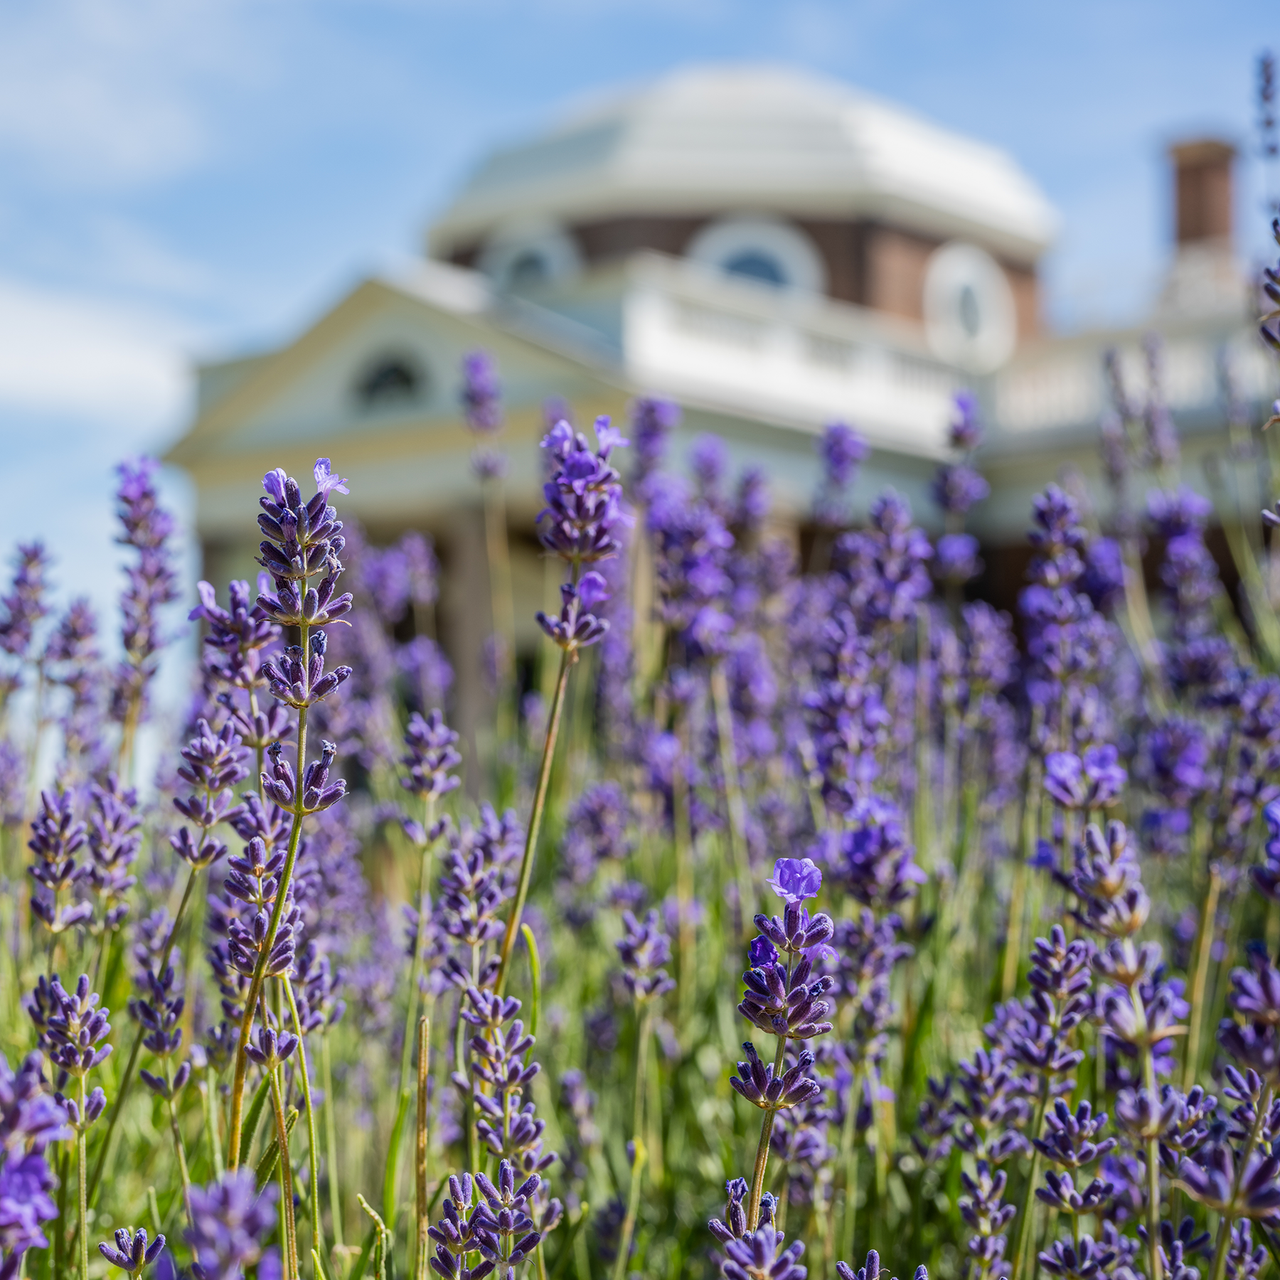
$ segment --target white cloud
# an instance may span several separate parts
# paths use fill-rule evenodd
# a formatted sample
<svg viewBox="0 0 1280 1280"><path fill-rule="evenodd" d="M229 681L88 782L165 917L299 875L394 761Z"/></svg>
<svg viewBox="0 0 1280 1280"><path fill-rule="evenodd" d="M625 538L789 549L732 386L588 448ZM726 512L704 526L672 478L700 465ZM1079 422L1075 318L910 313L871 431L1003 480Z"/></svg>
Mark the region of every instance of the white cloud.
<svg viewBox="0 0 1280 1280"><path fill-rule="evenodd" d="M93 298L52 291L12 279L0 278L0 406L51 415L73 414L94 421L128 421L154 429L177 415L183 402L185 378L183 350L189 336L175 320Z"/></svg>
<svg viewBox="0 0 1280 1280"><path fill-rule="evenodd" d="M212 74L223 78L240 74L252 60L233 21L241 6L229 0L217 5L209 0L44 0L32 6L7 6L0 17L0 146L45 174L73 185L153 180L189 170L213 145L213 131L200 106L200 84Z"/></svg>

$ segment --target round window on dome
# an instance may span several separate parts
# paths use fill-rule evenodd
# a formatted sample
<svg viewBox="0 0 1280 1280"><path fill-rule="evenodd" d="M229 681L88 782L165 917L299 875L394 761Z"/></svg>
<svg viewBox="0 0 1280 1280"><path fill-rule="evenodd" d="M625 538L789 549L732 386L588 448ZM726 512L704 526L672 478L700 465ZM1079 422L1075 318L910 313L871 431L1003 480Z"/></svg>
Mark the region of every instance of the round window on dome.
<svg viewBox="0 0 1280 1280"><path fill-rule="evenodd" d="M500 292L519 294L525 292L535 293L572 278L582 267L576 242L565 228L551 222L518 220L496 230L483 246L478 264Z"/></svg>
<svg viewBox="0 0 1280 1280"><path fill-rule="evenodd" d="M745 249L731 255L724 263L724 269L728 274L742 277L778 287L785 286L788 282L785 271L774 256L764 251L752 249Z"/></svg>
<svg viewBox="0 0 1280 1280"><path fill-rule="evenodd" d="M925 274L923 305L926 335L936 356L974 373L989 373L1001 366L1013 352L1017 339L1016 306L1004 269L984 250L969 243L951 242L938 248L930 257Z"/></svg>
<svg viewBox="0 0 1280 1280"><path fill-rule="evenodd" d="M733 215L713 221L701 228L684 250L688 258L738 280L782 289L821 294L826 290L826 271L821 254L805 232L787 220L765 215Z"/></svg>
<svg viewBox="0 0 1280 1280"><path fill-rule="evenodd" d="M508 287L516 290L534 287L547 281L551 273L544 257L539 251L523 251L514 258L507 270L506 282Z"/></svg>

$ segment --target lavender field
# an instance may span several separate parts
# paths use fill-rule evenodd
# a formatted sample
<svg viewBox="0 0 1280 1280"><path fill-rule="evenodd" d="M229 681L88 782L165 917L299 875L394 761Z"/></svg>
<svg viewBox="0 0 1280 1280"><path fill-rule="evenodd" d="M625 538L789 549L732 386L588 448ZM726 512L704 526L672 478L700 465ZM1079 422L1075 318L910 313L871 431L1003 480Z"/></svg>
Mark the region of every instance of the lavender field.
<svg viewBox="0 0 1280 1280"><path fill-rule="evenodd" d="M259 583L199 584L199 691L155 783L139 777L138 745L181 590L150 460L121 465L117 506L130 565L115 620L56 597L42 548L22 546L3 608L0 919L0 1277L526 1277L727 1276L731 1280L893 1275L1254 1280L1280 1256L1280 642L1267 514L1245 504L1250 484L1271 495L1275 441L1260 422L1231 424L1237 510L1222 511L1180 480L1177 431L1159 399L1133 400L1118 374L1101 442L1113 498L1101 519L1082 494L1048 482L1027 514L1031 555L1015 618L965 594L980 559L964 517L984 496L977 402L957 396L949 461L933 486L947 531L933 542L891 491L855 524L848 491L867 447L851 427L830 426L806 555L769 535L769 490L759 473L728 476L723 445L704 436L689 460L667 456L676 406L639 399L627 424L551 425L539 538L565 579L531 686L496 637L492 728L468 754L449 724L450 665L433 638L438 567L423 535L379 549L342 518L341 458L318 460L312 477L263 477ZM480 353L465 370L476 470L492 510L502 502L497 371ZM1240 590L1227 592L1205 538L1221 522ZM495 620L505 610L502 533L489 541Z"/></svg>

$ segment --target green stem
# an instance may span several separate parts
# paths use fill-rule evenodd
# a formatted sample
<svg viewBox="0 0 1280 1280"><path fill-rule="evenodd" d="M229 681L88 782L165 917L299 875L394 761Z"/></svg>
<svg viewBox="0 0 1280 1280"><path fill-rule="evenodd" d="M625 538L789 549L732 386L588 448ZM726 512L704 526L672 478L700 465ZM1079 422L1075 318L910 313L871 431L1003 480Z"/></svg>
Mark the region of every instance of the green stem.
<svg viewBox="0 0 1280 1280"><path fill-rule="evenodd" d="M514 944L519 928L532 874L533 862L542 823L569 674L574 658L570 650L562 649L559 673L548 722L539 772L522 859L516 897L501 944L499 968L495 980L494 989L500 996L504 991Z"/></svg>
<svg viewBox="0 0 1280 1280"><path fill-rule="evenodd" d="M60 1160L55 1158L58 1168L58 1198L57 1229L54 1235L54 1273L59 1276L62 1272L64 1259L70 1233L65 1230L67 1218L67 1198L69 1190L69 1170L71 1154L69 1147L62 1155Z"/></svg>
<svg viewBox="0 0 1280 1280"><path fill-rule="evenodd" d="M418 1015L421 975L424 963L429 907L430 863L433 844L428 835L420 851L420 863L417 899L419 921L411 967L401 1054L397 1112L389 1142L384 1185L383 1216L389 1230L395 1230L400 1172L400 1150L411 1097L412 1063L415 1023ZM434 800L428 799L425 803L423 833L430 833L434 812Z"/></svg>
<svg viewBox="0 0 1280 1280"><path fill-rule="evenodd" d="M144 1037L144 1030L138 1026L132 1047L108 1120L106 1129L89 1183L88 1194L92 1203L110 1154L114 1134L133 1079ZM156 971L162 974L166 967L190 900L200 868L192 866L189 871L183 894Z"/></svg>
<svg viewBox="0 0 1280 1280"><path fill-rule="evenodd" d="M731 865L738 888L738 933L754 918L754 898L749 873L746 839L746 809L736 755L732 710L727 680L722 659L716 661L711 670L710 685L714 703L721 770L723 776L728 824L728 840Z"/></svg>
<svg viewBox="0 0 1280 1280"><path fill-rule="evenodd" d="M206 1132L208 1137L211 1163L217 1180L221 1180L224 1172L223 1154L213 1104L213 1091L216 1074L210 1066L206 1072L206 1078L200 1085Z"/></svg>
<svg viewBox="0 0 1280 1280"><path fill-rule="evenodd" d="M297 739L295 807L285 862L280 875L266 938L260 953L246 998L236 1053L232 1088L229 1133L229 1155L232 1171L238 1167L241 1130L243 1117L243 1101L248 1061L246 1051L265 977L265 969L277 936L297 855L303 816L302 781L306 765L307 731L307 707L299 708ZM304 654L308 652L308 627L304 623L301 628L301 647Z"/></svg>
<svg viewBox="0 0 1280 1280"><path fill-rule="evenodd" d="M415 1179L416 1190L415 1205L417 1218L416 1225L416 1280L428 1280L430 1247L428 1238L429 1216L429 1201L427 1193L427 1167L429 1132L428 1123L428 1087L429 1065L430 1021L424 1014L418 1024L417 1109Z"/></svg>
<svg viewBox="0 0 1280 1280"><path fill-rule="evenodd" d="M324 1244L319 1197L319 1145L311 1092L304 1034L301 1026L298 1008L290 979L286 973L281 979L291 1016L294 1032L298 1039L299 1066L308 1132L309 1169L311 1183L310 1200L312 1224L312 1248L318 1256L324 1254Z"/></svg>
<svg viewBox="0 0 1280 1280"><path fill-rule="evenodd" d="M329 1030L326 1026L321 1033L321 1066L325 1105L326 1151L331 1219L331 1226L336 1247L341 1249L344 1244L338 1172L335 1100L333 1092Z"/></svg>
<svg viewBox="0 0 1280 1280"><path fill-rule="evenodd" d="M88 1280L88 1200L86 1142L86 1097L85 1078L83 1073L78 1076L78 1094L79 1116L77 1127L78 1220L79 1242L79 1271L81 1280Z"/></svg>
<svg viewBox="0 0 1280 1280"><path fill-rule="evenodd" d="M1146 1136L1147 1192L1147 1242L1151 1280L1163 1280L1163 1271L1159 1245L1160 1206L1158 1133L1152 1133ZM1152 1106L1157 1107L1159 1098L1152 1047L1149 1038L1144 1003L1136 983L1129 991L1143 1040L1142 1053L1145 1085Z"/></svg>
<svg viewBox="0 0 1280 1280"><path fill-rule="evenodd" d="M1028 767L1026 788L1024 792L1013 887L1001 982L1001 1000L1006 1001L1012 997L1016 988L1022 941L1028 873L1028 861L1031 856L1039 823L1041 798L1041 761L1033 751Z"/></svg>
<svg viewBox="0 0 1280 1280"><path fill-rule="evenodd" d="M850 1257L854 1256L856 1213L858 1154L856 1135L856 1119L860 1096L861 1070L860 1066L854 1070L850 1083L848 1099L841 1136L841 1150L844 1173L844 1203L841 1227L841 1241L844 1247L843 1256Z"/></svg>
<svg viewBox="0 0 1280 1280"><path fill-rule="evenodd" d="M278 1164L281 1188L282 1231L285 1257L284 1262L285 1280L297 1280L299 1272L292 1186L292 1172L288 1146L288 1131L286 1125L283 1100L280 1087L278 1070L269 1072L273 1112L276 1120L276 1138L278 1150Z"/></svg>
<svg viewBox="0 0 1280 1280"><path fill-rule="evenodd" d="M639 1042L637 1048L633 1106L633 1154L627 1212L623 1225L612 1280L623 1280L627 1267L638 1209L643 1167L646 1159L646 1151L643 1139L643 1117L648 1055L648 1043L651 1037L652 1021L652 1009L646 1004L638 1025Z"/></svg>
<svg viewBox="0 0 1280 1280"><path fill-rule="evenodd" d="M1270 1110L1274 1091L1269 1084L1255 1110L1255 1118L1243 1151L1238 1155L1230 1202L1230 1206L1221 1212L1210 1280L1223 1280L1230 1237L1230 1231L1235 1215L1232 1211L1237 1202L1240 1185L1251 1154L1257 1143L1264 1120Z"/></svg>
<svg viewBox="0 0 1280 1280"><path fill-rule="evenodd" d="M772 1128L776 1111L772 1109L766 1109L762 1119L761 1132L754 1164L747 1214L748 1230L755 1231L758 1225L768 1159ZM784 1033L778 1037L773 1073L775 1078L781 1073L789 1037ZM788 959L786 989L790 993L794 953L789 953Z"/></svg>
<svg viewBox="0 0 1280 1280"><path fill-rule="evenodd" d="M683 713L678 713L677 737L680 744L680 754L673 771L672 792L676 893L678 917L677 928L678 978L677 1002L682 1029L689 1027L696 1001L696 939L694 931L692 906L694 887L689 787L684 765L686 736Z"/></svg>
<svg viewBox="0 0 1280 1280"><path fill-rule="evenodd" d="M191 1184L185 1147L174 1101L171 1097L167 1102L168 1114L178 1162L185 1211L189 1227L194 1227L191 1200Z"/></svg>
<svg viewBox="0 0 1280 1280"><path fill-rule="evenodd" d="M1010 1280L1020 1280L1022 1273L1031 1236L1031 1222L1035 1205L1034 1192L1040 1169L1040 1151L1033 1148L1031 1167L1019 1209L1019 1228ZM1049 1085L1047 1077L1042 1083L1030 1132L1033 1138L1040 1138L1048 1097Z"/></svg>
<svg viewBox="0 0 1280 1280"><path fill-rule="evenodd" d="M1198 1072L1201 1039L1205 1015L1204 1000L1211 956L1217 910L1222 881L1216 861L1210 868L1210 881L1200 915L1195 946L1195 966L1191 992L1187 1042L1185 1050L1182 1085L1184 1093L1191 1088Z"/></svg>

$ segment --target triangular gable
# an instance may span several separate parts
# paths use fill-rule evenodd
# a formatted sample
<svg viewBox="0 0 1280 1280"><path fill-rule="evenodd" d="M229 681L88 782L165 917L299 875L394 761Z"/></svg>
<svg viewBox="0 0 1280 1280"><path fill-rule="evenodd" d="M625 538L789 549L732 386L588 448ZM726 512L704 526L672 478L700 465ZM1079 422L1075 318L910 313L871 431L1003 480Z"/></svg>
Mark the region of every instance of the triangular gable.
<svg viewBox="0 0 1280 1280"><path fill-rule="evenodd" d="M598 344L578 343L558 317L541 327L528 308L505 313L492 311L483 292L464 278L473 274L434 266L400 281L373 278L362 282L289 345L255 360L200 412L187 435L173 446L167 460L189 467L274 448L292 450L307 442L338 441L353 435L370 444L374 437L458 426L461 360L466 353L482 347L497 359L507 408L516 415L552 396L615 394L622 390L618 372L608 367ZM425 390L418 400L368 412L359 403L354 390L362 371L384 354L410 355L425 376Z"/></svg>

